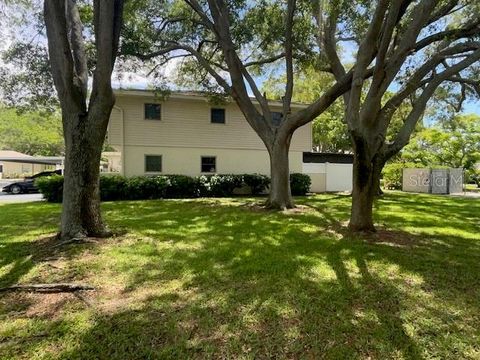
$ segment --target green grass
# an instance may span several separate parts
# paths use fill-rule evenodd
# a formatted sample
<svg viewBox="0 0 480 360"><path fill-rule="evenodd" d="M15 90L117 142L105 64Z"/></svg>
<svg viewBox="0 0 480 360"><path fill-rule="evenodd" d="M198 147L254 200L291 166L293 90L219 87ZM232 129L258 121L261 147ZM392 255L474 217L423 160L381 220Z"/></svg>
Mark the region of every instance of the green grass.
<svg viewBox="0 0 480 360"><path fill-rule="evenodd" d="M43 203L0 205L0 287L16 283L69 281L91 283L99 289L95 292L84 293L82 299L72 295L0 294L0 358L53 359L243 358L412 359L480 359L480 200L396 193L389 193L376 203L376 221L381 229L376 236L365 238L352 237L345 230L350 201L348 196L324 195L298 199L303 211L283 213L265 212L251 205L256 199L208 199L103 203L105 218L114 230L126 229L126 234L100 242L61 249L51 247L59 219L60 206Z"/></svg>

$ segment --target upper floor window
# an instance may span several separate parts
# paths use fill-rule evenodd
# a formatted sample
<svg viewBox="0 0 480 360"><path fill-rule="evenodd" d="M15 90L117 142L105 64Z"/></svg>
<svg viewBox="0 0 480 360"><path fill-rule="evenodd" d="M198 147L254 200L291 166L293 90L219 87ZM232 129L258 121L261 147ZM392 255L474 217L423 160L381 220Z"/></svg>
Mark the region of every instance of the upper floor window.
<svg viewBox="0 0 480 360"><path fill-rule="evenodd" d="M283 113L281 112L272 112L272 124L275 126L280 126L281 123L283 118Z"/></svg>
<svg viewBox="0 0 480 360"><path fill-rule="evenodd" d="M225 124L225 109L221 108L211 108L211 123Z"/></svg>
<svg viewBox="0 0 480 360"><path fill-rule="evenodd" d="M216 171L216 157L208 156L202 156L201 159L201 172L204 173L215 173Z"/></svg>
<svg viewBox="0 0 480 360"><path fill-rule="evenodd" d="M144 105L144 116L146 120L161 120L161 105L159 104L147 103L145 104Z"/></svg>
<svg viewBox="0 0 480 360"><path fill-rule="evenodd" d="M162 170L162 156L160 155L145 155L145 172L149 173L156 172L161 172Z"/></svg>

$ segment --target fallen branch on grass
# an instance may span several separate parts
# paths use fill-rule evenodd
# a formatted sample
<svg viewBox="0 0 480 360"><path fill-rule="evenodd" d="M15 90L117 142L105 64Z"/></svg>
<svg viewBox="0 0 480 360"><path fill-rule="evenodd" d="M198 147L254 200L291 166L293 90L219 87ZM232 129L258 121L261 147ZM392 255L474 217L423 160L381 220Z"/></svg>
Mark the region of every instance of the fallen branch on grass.
<svg viewBox="0 0 480 360"><path fill-rule="evenodd" d="M96 290L93 286L82 284L58 283L51 284L39 284L19 285L15 285L8 287L0 288L0 292L13 291L33 292L46 293L77 292L75 291Z"/></svg>

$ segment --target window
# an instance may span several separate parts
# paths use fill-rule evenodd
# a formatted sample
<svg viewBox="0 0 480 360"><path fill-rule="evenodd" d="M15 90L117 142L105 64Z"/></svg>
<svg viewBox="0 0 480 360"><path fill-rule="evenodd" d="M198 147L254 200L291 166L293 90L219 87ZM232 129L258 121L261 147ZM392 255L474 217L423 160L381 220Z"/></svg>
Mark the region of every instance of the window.
<svg viewBox="0 0 480 360"><path fill-rule="evenodd" d="M215 173L216 171L216 159L215 157L207 156L202 156L201 159L201 172L204 173Z"/></svg>
<svg viewBox="0 0 480 360"><path fill-rule="evenodd" d="M283 113L281 112L272 112L272 124L275 126L280 126L281 123L283 118Z"/></svg>
<svg viewBox="0 0 480 360"><path fill-rule="evenodd" d="M146 120L161 120L161 106L162 105L158 104L146 103L148 104L144 104L144 115Z"/></svg>
<svg viewBox="0 0 480 360"><path fill-rule="evenodd" d="M224 124L225 124L225 109L221 108L212 108L211 111L211 123Z"/></svg>
<svg viewBox="0 0 480 360"><path fill-rule="evenodd" d="M160 155L145 155L145 172L161 172L162 170L162 156Z"/></svg>
<svg viewBox="0 0 480 360"><path fill-rule="evenodd" d="M0 164L0 173L3 173L3 164Z"/></svg>

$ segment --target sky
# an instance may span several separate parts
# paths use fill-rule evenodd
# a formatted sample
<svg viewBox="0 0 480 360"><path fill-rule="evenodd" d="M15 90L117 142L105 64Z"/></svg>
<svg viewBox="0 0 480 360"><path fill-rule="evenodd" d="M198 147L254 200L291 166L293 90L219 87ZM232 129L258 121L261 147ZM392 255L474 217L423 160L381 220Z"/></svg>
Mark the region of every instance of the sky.
<svg viewBox="0 0 480 360"><path fill-rule="evenodd" d="M476 100L478 101L474 101L466 102L464 105L463 113L474 113L480 115L480 100Z"/></svg>

